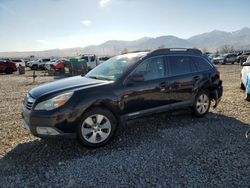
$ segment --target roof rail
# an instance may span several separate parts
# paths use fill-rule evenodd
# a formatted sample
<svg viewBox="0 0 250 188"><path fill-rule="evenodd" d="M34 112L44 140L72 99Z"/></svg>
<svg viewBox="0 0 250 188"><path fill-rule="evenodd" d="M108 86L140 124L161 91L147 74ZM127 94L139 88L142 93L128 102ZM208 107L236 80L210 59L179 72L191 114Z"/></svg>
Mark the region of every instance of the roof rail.
<svg viewBox="0 0 250 188"><path fill-rule="evenodd" d="M202 53L199 49L193 48L164 48L162 49L158 49L151 52L152 55L156 55L170 53L177 52L175 53L180 53L187 52L193 54L202 55Z"/></svg>

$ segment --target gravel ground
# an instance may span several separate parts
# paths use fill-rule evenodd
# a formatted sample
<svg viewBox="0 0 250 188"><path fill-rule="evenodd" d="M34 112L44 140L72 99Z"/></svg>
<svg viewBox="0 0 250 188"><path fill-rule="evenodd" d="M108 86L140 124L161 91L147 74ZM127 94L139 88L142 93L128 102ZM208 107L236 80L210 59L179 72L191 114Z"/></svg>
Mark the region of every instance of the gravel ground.
<svg viewBox="0 0 250 188"><path fill-rule="evenodd" d="M237 65L218 66L222 76L224 88L224 96L219 106L215 110L211 109L209 114L204 118L194 118L189 111L170 112L154 116L131 121L121 127L115 139L105 147L93 150L89 150L81 146L74 140L41 140L30 135L20 124L20 104L26 92L36 85L53 80L53 77L40 76L36 79L36 83L32 83L32 77L13 75L0 75L0 113L1 117L0 128L0 187L131 187L250 187L250 140L245 139L244 134L249 127L250 119L250 103L244 100L244 92L239 89L240 82L239 75L241 68Z"/></svg>

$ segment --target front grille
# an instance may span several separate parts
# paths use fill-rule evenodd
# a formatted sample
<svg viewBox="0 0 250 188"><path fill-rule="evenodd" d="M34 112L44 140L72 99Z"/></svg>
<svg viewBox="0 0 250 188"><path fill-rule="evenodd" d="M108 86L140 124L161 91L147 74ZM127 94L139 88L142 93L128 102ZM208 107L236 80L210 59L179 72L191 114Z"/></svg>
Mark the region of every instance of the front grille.
<svg viewBox="0 0 250 188"><path fill-rule="evenodd" d="M31 110L35 101L34 97L33 99L28 93L27 96L26 96L24 101L24 105L26 109Z"/></svg>

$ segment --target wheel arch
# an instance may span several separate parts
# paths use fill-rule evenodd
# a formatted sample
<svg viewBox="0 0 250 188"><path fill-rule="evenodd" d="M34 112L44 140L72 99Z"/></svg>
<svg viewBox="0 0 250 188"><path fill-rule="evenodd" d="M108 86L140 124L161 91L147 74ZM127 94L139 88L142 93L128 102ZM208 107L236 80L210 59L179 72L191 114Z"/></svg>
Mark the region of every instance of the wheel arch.
<svg viewBox="0 0 250 188"><path fill-rule="evenodd" d="M115 104L115 102L110 99L101 99L103 100L99 100L95 101L91 104L83 111L82 116L88 111L92 110L94 108L102 108L107 110L111 112L115 117L118 122L120 122L120 114L121 116L120 110L117 104Z"/></svg>

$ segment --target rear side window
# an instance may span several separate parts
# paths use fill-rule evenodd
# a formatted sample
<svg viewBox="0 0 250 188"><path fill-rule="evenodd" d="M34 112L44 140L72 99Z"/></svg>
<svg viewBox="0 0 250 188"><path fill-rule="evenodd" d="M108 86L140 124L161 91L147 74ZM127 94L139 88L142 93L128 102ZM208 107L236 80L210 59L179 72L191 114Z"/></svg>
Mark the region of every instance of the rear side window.
<svg viewBox="0 0 250 188"><path fill-rule="evenodd" d="M200 57L193 57L194 60L199 71L205 71L211 69L212 67L206 60Z"/></svg>
<svg viewBox="0 0 250 188"><path fill-rule="evenodd" d="M49 59L43 59L43 62L49 62L51 60Z"/></svg>
<svg viewBox="0 0 250 188"><path fill-rule="evenodd" d="M23 62L20 60L13 60L13 62Z"/></svg>
<svg viewBox="0 0 250 188"><path fill-rule="evenodd" d="M193 60L190 56L169 56L169 66L171 74L172 75L178 75L191 73L197 71L195 65L194 61Z"/></svg>

